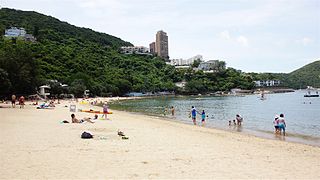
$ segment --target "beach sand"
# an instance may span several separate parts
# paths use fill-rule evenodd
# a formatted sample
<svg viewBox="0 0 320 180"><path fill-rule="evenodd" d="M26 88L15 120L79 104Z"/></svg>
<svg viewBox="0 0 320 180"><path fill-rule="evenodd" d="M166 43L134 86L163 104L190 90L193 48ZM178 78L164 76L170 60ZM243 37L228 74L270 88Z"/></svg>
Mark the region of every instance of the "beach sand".
<svg viewBox="0 0 320 180"><path fill-rule="evenodd" d="M320 179L320 148L307 145L260 138L254 136L173 122L154 117L119 111L115 111L109 116L110 120L98 120L93 124L89 123L79 124L61 124L60 121L65 120L71 121L69 109L65 104L69 106L69 102L63 102L53 110L37 109L33 106L27 104L25 109L14 108L0 108L0 152L0 179L33 178L42 179L49 178L60 179L64 178L117 179L143 179L148 178L155 179L159 178L172 179L190 178L194 179L215 178L222 178L251 179L255 178L290 179ZM87 130L94 134L94 139L80 139L81 133ZM76 112L78 118L93 116L95 114ZM117 135L118 128L130 138L126 140ZM90 105L76 105L81 108L88 109ZM98 106L94 109L101 110Z"/></svg>

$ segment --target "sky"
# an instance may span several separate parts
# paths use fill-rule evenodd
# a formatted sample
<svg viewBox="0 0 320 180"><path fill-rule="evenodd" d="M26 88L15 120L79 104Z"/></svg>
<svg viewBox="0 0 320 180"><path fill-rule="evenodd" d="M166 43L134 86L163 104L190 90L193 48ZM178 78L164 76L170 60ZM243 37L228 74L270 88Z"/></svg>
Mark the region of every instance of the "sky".
<svg viewBox="0 0 320 180"><path fill-rule="evenodd" d="M148 47L150 42L155 41L155 33L160 30L167 32L169 40L169 58L188 58L200 54L207 60L217 59L225 61L228 67L232 67L247 72L279 72L288 73L305 65L320 59L320 0L189 0L0 0L1 7L11 8L23 10L34 11L55 17L61 20L80 27L84 27L116 36L135 45Z"/></svg>

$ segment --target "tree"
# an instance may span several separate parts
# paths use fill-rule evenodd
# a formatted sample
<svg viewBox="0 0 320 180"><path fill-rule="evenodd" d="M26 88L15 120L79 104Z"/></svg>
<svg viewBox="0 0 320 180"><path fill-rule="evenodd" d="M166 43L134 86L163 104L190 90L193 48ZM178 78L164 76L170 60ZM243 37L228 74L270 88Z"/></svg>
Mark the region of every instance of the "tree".
<svg viewBox="0 0 320 180"><path fill-rule="evenodd" d="M199 59L195 60L191 66L191 67L196 68L200 65L201 61L202 60Z"/></svg>
<svg viewBox="0 0 320 180"><path fill-rule="evenodd" d="M0 68L0 97L6 97L8 94L11 88L11 83L8 77L8 73L4 70Z"/></svg>
<svg viewBox="0 0 320 180"><path fill-rule="evenodd" d="M75 79L71 84L70 89L71 93L75 95L75 97L83 97L84 91L88 88L85 85L84 81L81 79Z"/></svg>

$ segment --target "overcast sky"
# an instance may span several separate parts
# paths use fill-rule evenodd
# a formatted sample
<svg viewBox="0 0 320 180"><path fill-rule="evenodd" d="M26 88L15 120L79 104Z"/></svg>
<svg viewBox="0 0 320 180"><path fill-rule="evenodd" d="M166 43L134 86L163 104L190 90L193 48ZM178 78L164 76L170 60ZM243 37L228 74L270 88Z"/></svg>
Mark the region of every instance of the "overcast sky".
<svg viewBox="0 0 320 180"><path fill-rule="evenodd" d="M0 0L1 7L5 7L23 10L31 10L55 17L61 20L77 26L90 28L97 31L113 35L137 45L148 46L150 42L155 41L155 35L158 30L164 30L169 35L169 58L187 58L199 54L204 56L205 60L218 59L226 61L227 66L242 70L246 72L290 72L313 61L320 59L320 0L192 0L83 0Z"/></svg>

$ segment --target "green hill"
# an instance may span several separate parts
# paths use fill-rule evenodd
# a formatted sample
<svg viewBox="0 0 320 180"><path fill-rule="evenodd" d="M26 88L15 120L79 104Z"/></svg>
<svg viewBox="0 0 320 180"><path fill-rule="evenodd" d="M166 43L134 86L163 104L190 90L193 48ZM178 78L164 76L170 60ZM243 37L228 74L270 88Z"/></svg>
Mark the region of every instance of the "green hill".
<svg viewBox="0 0 320 180"><path fill-rule="evenodd" d="M289 87L298 88L306 88L307 86L320 87L320 60L319 60L312 63L306 65L288 74L288 84L291 86Z"/></svg>
<svg viewBox="0 0 320 180"><path fill-rule="evenodd" d="M147 92L170 91L177 90L182 93L190 94L194 94L218 91L226 91L232 88L238 88L249 89L253 88L252 78L246 74L238 70L231 68L220 68L218 72L212 73L205 73L202 71L196 71L191 68L187 69L177 70L172 65L166 65L164 61L160 58L147 55L124 55L119 52L119 47L124 46L131 46L132 44L121 39L104 33L99 33L86 28L80 28L58 20L58 19L35 12L22 11L12 9L2 8L0 11L0 35L3 36L6 29L12 27L25 28L28 34L34 35L37 40L35 43L29 42L22 39L11 39L3 37L0 38L0 97L9 97L11 93L20 94L34 94L40 85L47 84L51 86L51 94L72 93L79 97L86 89L90 90L91 94L100 96L111 95L123 95L128 92ZM174 83L184 80L187 82L185 88L178 89ZM69 85L68 89L61 87L60 83Z"/></svg>
<svg viewBox="0 0 320 180"><path fill-rule="evenodd" d="M53 82L47 80L55 80L69 85L69 90L80 97L85 89L89 89L92 94L99 95L122 95L131 91L152 91L173 90L175 87L173 81L174 77L174 68L166 65L164 61L159 58L155 58L151 56L123 55L118 52L119 46L129 46L133 44L107 34L95 32L89 29L76 27L65 22L62 22L55 18L37 13L3 8L0 11L0 25L1 35L3 35L5 29L12 26L25 28L27 32L34 35L37 39L37 43L26 42L22 40L11 40L1 37L0 44L0 84L0 95L5 96L11 93L24 94L35 93L36 88L43 84L50 83L52 87L51 92L59 94L64 90Z"/></svg>
<svg viewBox="0 0 320 180"><path fill-rule="evenodd" d="M4 30L11 27L21 27L25 28L27 32L36 36L37 40L40 42L47 40L53 41L59 43L64 43L68 38L72 37L81 42L91 42L96 43L103 46L108 46L117 48L121 46L131 46L132 44L124 41L119 38L103 33L99 33L87 28L80 28L69 24L65 22L62 22L55 18L48 16L32 11L24 11L5 8L1 8L0 11L0 30L1 34L4 34Z"/></svg>
<svg viewBox="0 0 320 180"><path fill-rule="evenodd" d="M280 80L281 82L281 86L291 88L298 89L302 89L308 87L306 86L320 87L320 62L319 60L312 63L306 65L290 73L250 73L254 80Z"/></svg>

